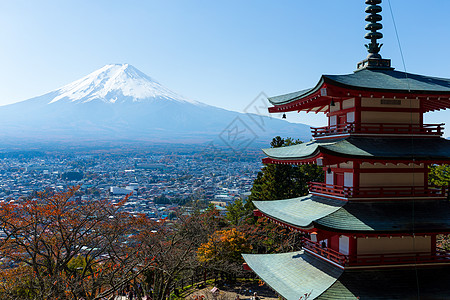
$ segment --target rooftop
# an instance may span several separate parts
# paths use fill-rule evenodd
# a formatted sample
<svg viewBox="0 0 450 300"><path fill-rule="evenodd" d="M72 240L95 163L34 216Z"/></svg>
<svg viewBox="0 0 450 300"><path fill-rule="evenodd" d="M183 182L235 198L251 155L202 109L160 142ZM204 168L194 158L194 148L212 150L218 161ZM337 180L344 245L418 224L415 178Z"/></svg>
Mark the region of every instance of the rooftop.
<svg viewBox="0 0 450 300"><path fill-rule="evenodd" d="M270 216L275 219L289 224L303 228L311 227L316 220L324 217L340 209L345 203L345 202L337 200L329 199L309 194L309 195L302 197L284 200L270 201L252 201L258 210L265 214Z"/></svg>
<svg viewBox="0 0 450 300"><path fill-rule="evenodd" d="M398 233L421 232L425 233L450 231L450 202L445 200L431 200L413 201L407 200L395 202L386 201L382 202L346 202L310 195L286 200L262 201L253 201L259 211L271 219L299 229L307 229L316 228L329 229L333 231L355 233Z"/></svg>
<svg viewBox="0 0 450 300"><path fill-rule="evenodd" d="M285 298L289 300L297 300L306 294L310 294L310 299L315 299L329 288L343 272L343 270L305 253L302 251L294 252L279 254L242 254L249 267L263 280Z"/></svg>
<svg viewBox="0 0 450 300"><path fill-rule="evenodd" d="M310 299L385 299L450 299L450 289L447 288L450 281L450 267L387 269L361 270L343 270L318 259L307 253L301 251L281 254L243 254L244 259L253 271L270 286L288 300L297 300L309 294Z"/></svg>
<svg viewBox="0 0 450 300"><path fill-rule="evenodd" d="M450 159L450 141L442 138L412 138L363 137L351 136L346 138L321 141L313 141L286 147L271 148L263 149L263 152L270 158L278 160L299 160L311 158L320 154L328 154L340 157L348 157L354 159L362 158L367 159L396 159L409 160L413 159L420 160L446 160Z"/></svg>
<svg viewBox="0 0 450 300"><path fill-rule="evenodd" d="M367 91L372 91L400 93L427 94L441 94L450 95L450 79L427 76L403 72L394 70L378 69L362 69L350 74L342 75L323 75L317 85L313 88L303 90L287 94L269 98L269 102L274 105L281 105L290 103L305 97L319 90L324 83L346 88Z"/></svg>

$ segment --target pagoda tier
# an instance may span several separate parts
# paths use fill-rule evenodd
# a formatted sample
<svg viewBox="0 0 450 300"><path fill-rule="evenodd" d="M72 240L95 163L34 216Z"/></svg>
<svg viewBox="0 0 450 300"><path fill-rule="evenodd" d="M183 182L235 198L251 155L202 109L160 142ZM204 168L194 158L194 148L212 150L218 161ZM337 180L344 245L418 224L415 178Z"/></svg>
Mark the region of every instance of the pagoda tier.
<svg viewBox="0 0 450 300"><path fill-rule="evenodd" d="M258 210L254 213L264 216L281 225L297 230L308 232L319 230L332 232L347 233L354 237L365 237L370 235L383 236L401 235L403 233L427 234L432 233L450 233L450 202L446 200L432 200L414 201L410 200L377 202L345 202L309 194L303 197L284 200L264 201L253 201Z"/></svg>
<svg viewBox="0 0 450 300"><path fill-rule="evenodd" d="M450 265L450 254L436 246L436 235L444 233L450 233L450 202L446 200L420 201L407 200L396 202L389 201L381 202L344 202L310 194L306 196L287 200L265 201L253 201L256 208L255 215L265 217L275 223L295 231L307 232L308 238L303 239L302 247L304 251L320 258L342 269L386 267L402 266L414 263L421 266L442 264Z"/></svg>
<svg viewBox="0 0 450 300"><path fill-rule="evenodd" d="M289 300L308 299L336 300L345 299L450 299L450 290L448 286L450 279L449 267L431 267L419 268L409 267L398 269L348 270L343 270L312 255L303 251L279 254L243 254L244 258L253 271L272 288L276 290L280 295Z"/></svg>
<svg viewBox="0 0 450 300"><path fill-rule="evenodd" d="M397 71L389 69L382 70L378 69L365 69L358 70L351 74L343 75L323 75L317 85L313 88L283 95L269 98L269 102L274 106L269 108L269 112L286 112L290 111L323 112L329 113L331 100L340 102L346 100L357 99L357 107L361 104L363 109L365 104L358 101L363 98L368 100L362 101L369 103L370 99L391 99L388 101L383 101L385 106L395 108L401 106L402 102L411 104L409 108L413 108L421 112L426 112L450 108L450 79L439 78L419 75Z"/></svg>
<svg viewBox="0 0 450 300"><path fill-rule="evenodd" d="M450 163L450 141L439 137L432 138L355 137L351 136L345 138L313 141L286 147L262 149L267 156L263 159L263 163L280 164L295 164L316 163L326 169L325 182L321 183L314 182L310 183L309 192L315 195L342 200L362 201L366 200L375 201L396 200L408 198L413 199L443 199L447 198L446 187L435 187L428 184L429 164Z"/></svg>
<svg viewBox="0 0 450 300"><path fill-rule="evenodd" d="M426 139L422 138L405 138L367 137L355 137L351 137L329 140L323 140L313 141L285 147L271 148L262 149L267 156L263 161L264 163L293 164L316 163L325 165L331 163L336 163L348 161L363 162L384 162L389 161L403 163L411 161L419 162L450 163L450 141L442 138L432 138Z"/></svg>

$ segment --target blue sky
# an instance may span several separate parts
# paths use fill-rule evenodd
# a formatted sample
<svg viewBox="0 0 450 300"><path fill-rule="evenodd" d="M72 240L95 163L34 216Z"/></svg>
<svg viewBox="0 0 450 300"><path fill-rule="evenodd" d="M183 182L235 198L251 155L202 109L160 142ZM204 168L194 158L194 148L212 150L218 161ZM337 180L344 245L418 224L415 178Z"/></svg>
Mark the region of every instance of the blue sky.
<svg viewBox="0 0 450 300"><path fill-rule="evenodd" d="M40 95L73 81L107 64L114 63L129 63L169 88L191 99L232 110L242 111L261 91L270 96L296 91L315 85L322 74L345 74L354 71L357 63L367 55L364 45L365 7L364 0L319 0L251 1L199 1L195 0L147 1L86 0L48 1L0 0L0 83L0 105L16 102ZM391 0L392 7L408 72L450 78L450 24L448 20L450 1L434 0ZM381 53L384 58L391 58L393 66L398 70L404 70L387 1L383 0L383 45ZM289 120L319 125L324 121L313 114L305 115L293 113L288 115ZM434 122L450 120L450 113L433 114L425 121Z"/></svg>

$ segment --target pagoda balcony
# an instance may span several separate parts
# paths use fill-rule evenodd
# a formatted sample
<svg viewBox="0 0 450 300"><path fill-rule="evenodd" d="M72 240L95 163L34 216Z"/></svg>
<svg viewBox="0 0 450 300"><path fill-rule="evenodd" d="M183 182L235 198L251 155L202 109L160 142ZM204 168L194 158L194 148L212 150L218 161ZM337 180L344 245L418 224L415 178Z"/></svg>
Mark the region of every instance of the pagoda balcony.
<svg viewBox="0 0 450 300"><path fill-rule="evenodd" d="M386 123L364 123L346 122L346 123L337 125L321 127L311 127L312 137L318 138L336 135L349 134L404 134L427 135L442 136L444 129L444 124L408 124Z"/></svg>
<svg viewBox="0 0 450 300"><path fill-rule="evenodd" d="M336 263L341 266L345 266L348 265L348 255L345 255L337 251L333 250L329 248L323 247L318 243L306 238L302 238L302 248L313 254L322 258L324 258L333 262Z"/></svg>
<svg viewBox="0 0 450 300"><path fill-rule="evenodd" d="M437 187L431 186L429 187L413 186L365 187L350 187L314 182L309 182L309 190L311 193L315 193L336 198L386 198L409 197L443 198L447 196L447 187Z"/></svg>
<svg viewBox="0 0 450 300"><path fill-rule="evenodd" d="M350 256L347 257L348 265L353 266L391 265L404 264L417 264L440 263L450 263L450 253L442 249L436 247L435 252L427 252L405 253L393 253L373 254L369 254Z"/></svg>
<svg viewBox="0 0 450 300"><path fill-rule="evenodd" d="M399 253L368 254L358 255L346 255L332 249L320 245L320 243L314 242L306 238L302 238L302 246L304 250L322 259L330 261L342 267L378 266L383 265L421 264L440 263L450 264L450 252L437 247L431 252Z"/></svg>

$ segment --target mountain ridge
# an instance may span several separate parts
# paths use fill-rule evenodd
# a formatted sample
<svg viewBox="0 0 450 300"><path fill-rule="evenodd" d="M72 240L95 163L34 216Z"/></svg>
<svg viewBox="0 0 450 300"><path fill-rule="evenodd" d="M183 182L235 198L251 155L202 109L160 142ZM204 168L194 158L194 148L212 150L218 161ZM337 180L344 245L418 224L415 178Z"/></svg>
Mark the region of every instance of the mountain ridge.
<svg viewBox="0 0 450 300"><path fill-rule="evenodd" d="M246 130L248 137L255 141L268 143L275 135L302 137L306 140L309 136L309 127L303 124L295 124L276 119L231 111L188 99L170 90L129 64L114 64L105 66L82 78L43 95L16 103L0 107L0 139L9 140L16 138L24 138L55 141L64 141L71 140L83 142L95 140L132 140L159 141L166 140L172 142L180 141L197 143L216 139L223 140L221 134L231 126L235 129ZM254 124L257 117L261 124Z"/></svg>

